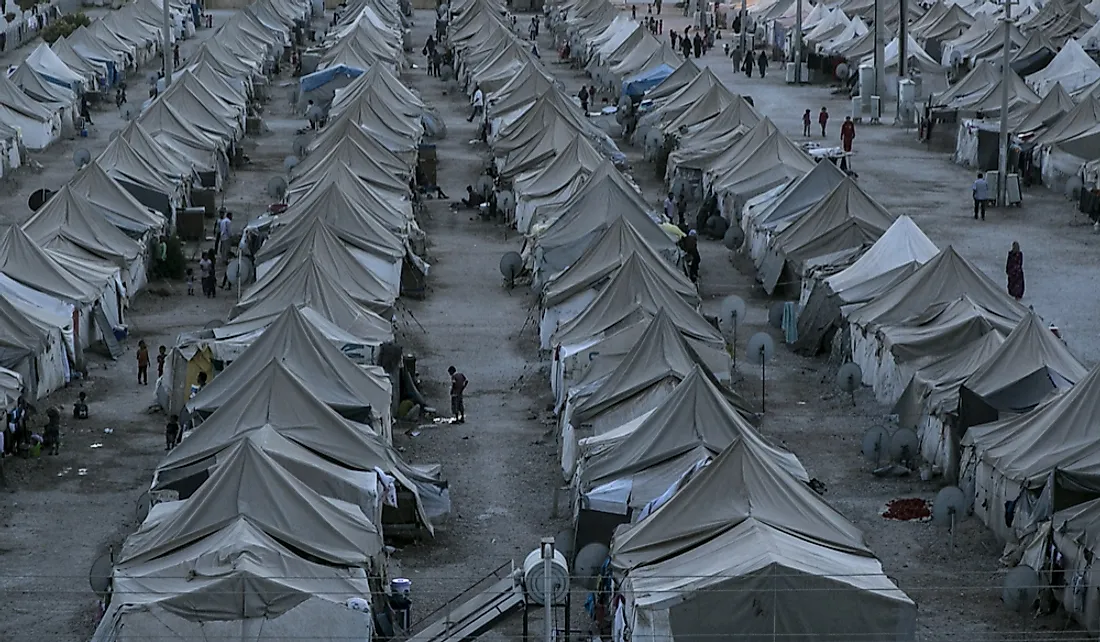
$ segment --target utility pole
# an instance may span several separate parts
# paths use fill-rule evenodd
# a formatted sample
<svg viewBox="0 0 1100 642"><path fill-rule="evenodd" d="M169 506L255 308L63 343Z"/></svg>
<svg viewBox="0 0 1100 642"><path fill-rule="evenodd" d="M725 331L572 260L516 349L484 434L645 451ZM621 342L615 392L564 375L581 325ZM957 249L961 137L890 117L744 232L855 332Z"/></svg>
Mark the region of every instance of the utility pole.
<svg viewBox="0 0 1100 642"><path fill-rule="evenodd" d="M163 43L162 47L164 71L165 91L169 87L172 81L173 65L172 24L171 20L169 0L161 0L163 9Z"/></svg>
<svg viewBox="0 0 1100 642"><path fill-rule="evenodd" d="M793 48L795 67L795 84L801 84L801 63L802 53L803 31L802 20L803 22L803 0L796 0L796 13L795 28L793 36Z"/></svg>
<svg viewBox="0 0 1100 642"><path fill-rule="evenodd" d="M997 196L997 204L1002 207L1007 207L1007 177L1009 142L1008 121L1009 99L1009 87L1011 71L1010 63L1011 33L1010 29L1012 25L1011 9L1014 0L1004 0L1004 35L1002 57L1002 75L1000 127Z"/></svg>

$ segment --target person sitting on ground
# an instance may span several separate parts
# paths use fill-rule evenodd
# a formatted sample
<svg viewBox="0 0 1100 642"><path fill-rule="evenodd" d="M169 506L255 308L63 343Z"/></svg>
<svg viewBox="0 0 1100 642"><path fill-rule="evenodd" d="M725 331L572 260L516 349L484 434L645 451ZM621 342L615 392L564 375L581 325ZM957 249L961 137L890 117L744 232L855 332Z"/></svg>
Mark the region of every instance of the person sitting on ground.
<svg viewBox="0 0 1100 642"><path fill-rule="evenodd" d="M79 395L78 401L74 403L73 410L73 418L80 420L87 419L89 415L88 406L86 400L87 397L86 392L81 391Z"/></svg>
<svg viewBox="0 0 1100 642"><path fill-rule="evenodd" d="M483 196L479 193L475 192L472 186L468 185L466 187L467 197L462 199L461 202L462 207L470 209L477 209L485 200Z"/></svg>

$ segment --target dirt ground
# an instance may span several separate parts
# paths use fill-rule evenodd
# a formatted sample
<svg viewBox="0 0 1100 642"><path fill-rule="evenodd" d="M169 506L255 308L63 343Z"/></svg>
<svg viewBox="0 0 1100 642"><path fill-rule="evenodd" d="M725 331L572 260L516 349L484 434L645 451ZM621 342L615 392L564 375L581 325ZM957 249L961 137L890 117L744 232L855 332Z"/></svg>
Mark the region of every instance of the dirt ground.
<svg viewBox="0 0 1100 642"><path fill-rule="evenodd" d="M402 303L399 339L416 355L426 394L441 408L446 402L446 367L453 364L469 377L468 424L436 427L409 427L394 438L411 463L440 462L451 484L454 512L435 539L396 551L396 567L414 582L414 621L441 606L503 563L520 564L542 537L562 532L569 520L551 516L552 496L559 483L546 363L537 352L535 298L525 289L506 290L497 266L502 255L521 246L519 237L434 201L421 224L429 234L431 271L426 300ZM86 579L90 563L136 527L136 504L161 453L163 416L149 411L153 389L134 385L133 348L141 337L154 347L226 314L230 300L184 296L179 284L155 284L138 298L130 312L128 354L117 362L96 358L89 376L41 403L69 406L81 388L90 394L92 418L82 423L66 420L62 455L28 462L7 461L6 472L15 492L0 494L0 590L8 607L0 621L0 641L83 640L91 634L97 605ZM833 371L821 361L800 358L782 349L768 371L768 409L761 431L797 453L811 474L828 485L827 499L864 530L888 572L918 604L921 641L1068 640L1081 632L1063 632L1062 618L1033 619L1010 614L1000 605L999 546L976 520L962 522L953 549L943 532L928 524L886 521L880 515L888 500L907 497L932 498L939 486L908 479L882 481L871 476L859 453L860 438L869 427L886 422L886 411L866 390L857 394L855 406L835 390ZM991 213L986 224L972 223L967 214L969 172L950 163L948 154L917 145L915 133L884 126L858 128L856 167L866 190L895 212L908 214L941 246L952 244L994 278L999 280L1010 241L1020 239L1028 259L1028 304L1061 327L1071 346L1089 365L1100 359L1100 346L1090 325L1100 303L1091 293L1089 247L1098 243L1068 200L1041 190L1028 191L1023 208ZM465 121L469 101L454 88L413 68L405 79L444 115L450 134L438 144L442 186L455 198L477 177L488 154ZM267 205L264 186L290 152L290 134L302 124L292 111L285 73L265 114L271 132L246 143L251 165L235 173L225 201L230 210L254 216ZM734 91L752 95L759 109L792 134L799 134L801 110L826 105L837 116L848 104L823 87L786 87L776 66L765 81L736 74L718 48L702 58ZM26 219L26 197L41 186L59 185L73 174L72 152L83 146L96 153L123 124L116 112L100 110L90 138L63 142L35 158L43 167L0 184L5 224ZM766 328L767 301L749 272L736 269L724 247L704 241L702 287L708 312L727 294L738 293L751 303L744 337ZM664 190L636 148L622 147L634 162L633 175L655 204ZM574 92L584 75L550 61L554 47L545 34L539 43L549 70ZM482 639L518 639L520 620L515 616ZM413 40L417 51L432 24L431 12L417 12ZM742 393L759 397L759 373L742 365ZM575 591L573 629L585 628L578 617L586 593ZM686 25L676 9L667 7L665 29ZM197 41L182 46L185 58Z"/></svg>

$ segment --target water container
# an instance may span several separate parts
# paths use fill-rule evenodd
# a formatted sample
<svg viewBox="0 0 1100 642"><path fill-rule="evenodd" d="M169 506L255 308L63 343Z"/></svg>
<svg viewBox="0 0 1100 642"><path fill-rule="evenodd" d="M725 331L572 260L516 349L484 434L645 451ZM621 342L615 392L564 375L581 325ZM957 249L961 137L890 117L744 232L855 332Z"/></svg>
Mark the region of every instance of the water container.
<svg viewBox="0 0 1100 642"><path fill-rule="evenodd" d="M392 593L407 596L411 595L411 589L412 581L406 578L396 578L391 580L390 587Z"/></svg>
<svg viewBox="0 0 1100 642"><path fill-rule="evenodd" d="M552 604L557 605L564 604L568 594L570 580L567 562L561 551L555 550L553 559L551 563L551 585L547 588L541 549L535 549L525 559L523 565L523 573L524 583L528 597L532 603L543 605L548 595Z"/></svg>

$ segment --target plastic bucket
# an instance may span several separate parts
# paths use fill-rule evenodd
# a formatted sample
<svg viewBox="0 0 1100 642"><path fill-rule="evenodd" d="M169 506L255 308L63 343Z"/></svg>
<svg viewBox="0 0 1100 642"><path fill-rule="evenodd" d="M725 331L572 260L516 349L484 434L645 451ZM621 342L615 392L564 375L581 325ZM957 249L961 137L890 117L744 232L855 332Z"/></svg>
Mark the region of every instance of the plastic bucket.
<svg viewBox="0 0 1100 642"><path fill-rule="evenodd" d="M392 593L407 596L411 593L411 587L412 583L411 580L404 578L396 578L391 580L390 587Z"/></svg>

